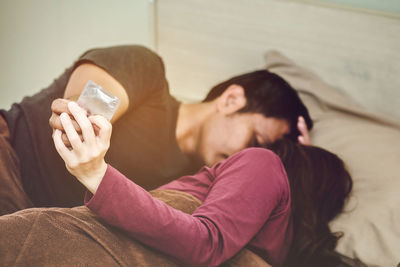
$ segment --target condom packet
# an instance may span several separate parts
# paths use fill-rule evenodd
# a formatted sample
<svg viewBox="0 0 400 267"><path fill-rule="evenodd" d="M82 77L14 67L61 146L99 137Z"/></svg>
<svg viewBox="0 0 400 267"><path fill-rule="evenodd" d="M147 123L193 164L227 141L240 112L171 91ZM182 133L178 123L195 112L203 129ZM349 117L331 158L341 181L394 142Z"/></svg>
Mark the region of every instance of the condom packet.
<svg viewBox="0 0 400 267"><path fill-rule="evenodd" d="M114 114L120 103L120 100L115 96L105 91L102 87L91 80L89 80L77 101L78 105L87 110L88 115L100 115L104 116L107 120L111 120Z"/></svg>

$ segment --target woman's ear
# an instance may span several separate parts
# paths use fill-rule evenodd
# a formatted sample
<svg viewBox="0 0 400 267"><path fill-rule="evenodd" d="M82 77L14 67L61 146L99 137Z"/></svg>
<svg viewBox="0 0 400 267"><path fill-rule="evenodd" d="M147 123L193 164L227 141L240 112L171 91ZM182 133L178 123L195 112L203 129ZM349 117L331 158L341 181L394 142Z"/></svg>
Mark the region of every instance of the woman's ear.
<svg viewBox="0 0 400 267"><path fill-rule="evenodd" d="M247 102L245 95L244 88L239 85L233 84L229 86L228 86L224 92L216 99L217 101L217 107L218 111L226 115L229 115L234 113L245 107Z"/></svg>

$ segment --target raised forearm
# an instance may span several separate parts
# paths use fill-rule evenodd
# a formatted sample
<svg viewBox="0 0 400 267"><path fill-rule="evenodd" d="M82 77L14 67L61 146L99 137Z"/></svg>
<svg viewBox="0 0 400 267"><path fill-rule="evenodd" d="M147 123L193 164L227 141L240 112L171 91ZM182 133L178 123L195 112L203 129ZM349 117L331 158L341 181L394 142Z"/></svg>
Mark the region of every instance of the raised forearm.
<svg viewBox="0 0 400 267"><path fill-rule="evenodd" d="M86 63L80 65L75 69L70 78L67 84L64 94L64 99L70 99L77 98L82 92L88 80L92 80L103 88L109 93L115 96L120 100L120 104L113 117L111 123L115 121L125 113L128 108L129 104L128 96L123 86L114 78L103 69L93 64Z"/></svg>
<svg viewBox="0 0 400 267"><path fill-rule="evenodd" d="M93 64L85 63L76 68L69 79L64 94L64 99L55 99L51 106L52 114L49 120L50 126L54 129L58 129L62 131L62 139L65 145L69 147L72 146L66 136L59 117L62 112L66 113L70 115L74 127L79 134L82 140L81 130L79 126L73 118L67 106L71 100L76 101L83 90L88 80L94 81L111 94L116 96L120 99L120 104L113 117L111 123L115 121L125 113L129 105L129 100L125 90L120 83L116 80L104 70ZM94 125L93 125L96 135L98 134L98 128Z"/></svg>

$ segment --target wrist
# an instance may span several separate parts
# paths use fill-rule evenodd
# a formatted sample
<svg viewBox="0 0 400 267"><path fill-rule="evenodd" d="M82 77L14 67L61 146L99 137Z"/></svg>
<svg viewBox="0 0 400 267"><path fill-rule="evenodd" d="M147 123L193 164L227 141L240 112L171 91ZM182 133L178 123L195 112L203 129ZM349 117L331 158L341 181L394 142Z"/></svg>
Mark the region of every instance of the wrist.
<svg viewBox="0 0 400 267"><path fill-rule="evenodd" d="M99 168L96 168L96 171L92 173L89 177L85 177L84 179L80 179L81 183L93 194L95 194L102 180L103 179L108 167L107 163L105 163L104 158L101 163Z"/></svg>

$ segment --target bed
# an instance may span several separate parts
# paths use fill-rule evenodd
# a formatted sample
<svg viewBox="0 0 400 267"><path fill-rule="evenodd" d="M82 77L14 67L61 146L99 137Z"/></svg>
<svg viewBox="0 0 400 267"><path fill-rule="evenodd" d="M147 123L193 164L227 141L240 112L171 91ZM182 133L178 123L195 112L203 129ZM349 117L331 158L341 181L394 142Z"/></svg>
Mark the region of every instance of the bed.
<svg viewBox="0 0 400 267"><path fill-rule="evenodd" d="M253 70L265 68L282 76L297 90L309 109L315 125L311 133L312 143L334 152L344 159L353 177L354 189L350 199L346 205L346 211L331 223L332 231L343 231L344 235L340 240L336 250L341 254L360 260L369 266L397 266L400 262L400 229L398 225L400 218L400 176L399 172L400 156L400 65L400 17L394 13L387 13L315 3L311 1L267 0L224 0L220 1L202 0L163 0L155 3L156 39L155 48L164 60L172 94L183 101L188 102L201 100L213 85L231 76Z"/></svg>

